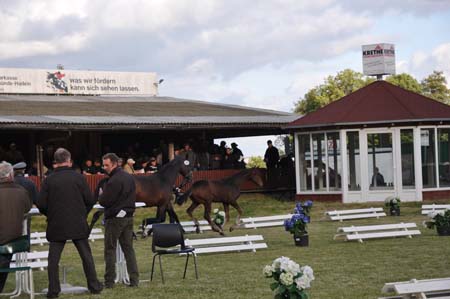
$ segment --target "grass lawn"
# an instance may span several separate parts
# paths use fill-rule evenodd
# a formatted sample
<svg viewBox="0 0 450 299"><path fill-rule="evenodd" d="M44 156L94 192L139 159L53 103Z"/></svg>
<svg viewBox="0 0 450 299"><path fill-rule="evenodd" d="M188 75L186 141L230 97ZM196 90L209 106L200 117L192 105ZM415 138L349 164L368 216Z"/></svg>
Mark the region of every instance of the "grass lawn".
<svg viewBox="0 0 450 299"><path fill-rule="evenodd" d="M311 298L324 299L352 298L359 299L381 297L381 289L386 282L403 281L414 278L419 279L450 277L450 237L438 237L436 231L422 227L422 222L426 218L420 214L421 203L402 203L400 217L383 217L379 219L361 220L354 220L341 223L328 221L324 216L326 210L372 207L379 207L381 203L360 204L314 203L312 211L312 222L309 227L310 247L296 247L291 234L285 232L283 227L246 230L236 230L226 235L233 236L249 234L262 234L269 248L253 252L200 255L198 259L200 280L195 280L192 263L189 266L186 280L182 279L184 258L173 256L163 256L163 263L166 285L161 284L159 271L156 271L153 283L143 281L138 288L130 289L121 285L95 296L84 295L60 296L62 298L214 298L224 299L251 298L274 298L268 284L272 281L263 277L262 268L281 255L289 257L302 265L309 265L313 268L316 279L313 283L309 293ZM410 239L404 238L369 240L362 244L355 242L334 241L333 236L339 226L395 223L398 222L416 222L423 235ZM294 206L293 202L279 201L268 195L254 194L245 194L238 200L247 216L265 216L291 212ZM70 243L66 245L60 265L68 268L67 280L70 284L85 286L86 284L79 257L74 246ZM151 239L139 239L135 244L141 279L149 279L151 260ZM91 243L99 277L103 281L104 265L102 240ZM35 283L37 292L47 287L47 271L35 271ZM45 231L45 218L39 215L32 220L32 231ZM144 216L155 215L155 208L139 209L135 218L136 227ZM192 234L186 235L187 238L203 238L220 236L209 231L200 235ZM183 220L187 220L185 210L188 206L177 207L177 213ZM12 290L14 286L14 278L11 274L4 291ZM33 250L46 250L46 246L35 246ZM203 210L199 208L196 214L200 219ZM236 212L232 210L232 217L236 217Z"/></svg>

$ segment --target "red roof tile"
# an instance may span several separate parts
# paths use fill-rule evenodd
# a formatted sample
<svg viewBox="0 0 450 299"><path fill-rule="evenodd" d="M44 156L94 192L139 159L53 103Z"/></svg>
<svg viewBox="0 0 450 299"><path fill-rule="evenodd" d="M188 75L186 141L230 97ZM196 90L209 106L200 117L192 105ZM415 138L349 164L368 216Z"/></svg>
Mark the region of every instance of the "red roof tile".
<svg viewBox="0 0 450 299"><path fill-rule="evenodd" d="M324 107L299 118L288 125L290 128L301 127L345 125L371 123L389 123L430 120L450 120L450 106L418 94L393 85L385 81L376 81Z"/></svg>

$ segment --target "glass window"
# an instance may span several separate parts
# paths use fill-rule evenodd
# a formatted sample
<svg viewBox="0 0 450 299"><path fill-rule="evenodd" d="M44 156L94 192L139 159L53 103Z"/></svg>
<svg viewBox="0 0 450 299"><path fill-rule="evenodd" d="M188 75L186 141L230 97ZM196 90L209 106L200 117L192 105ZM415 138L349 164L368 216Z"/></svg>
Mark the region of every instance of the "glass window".
<svg viewBox="0 0 450 299"><path fill-rule="evenodd" d="M393 189L394 186L393 181L393 160L392 137L392 133L377 133L373 134L367 134L368 150L368 166L370 190L385 189Z"/></svg>
<svg viewBox="0 0 450 299"><path fill-rule="evenodd" d="M347 132L347 158L348 186L349 190L360 190L361 179L360 172L360 162L359 139L359 132Z"/></svg>
<svg viewBox="0 0 450 299"><path fill-rule="evenodd" d="M438 129L439 142L438 143L439 170L439 187L450 187L450 150L449 146L450 128L446 128L444 129Z"/></svg>
<svg viewBox="0 0 450 299"><path fill-rule="evenodd" d="M340 150L341 152L340 145L339 132L333 132L331 133L327 133L327 154L328 156L327 171L329 186L329 190L341 190L341 177L340 172L341 174Z"/></svg>
<svg viewBox="0 0 450 299"><path fill-rule="evenodd" d="M422 172L423 188L431 188L436 187L436 170L435 147L435 143L434 128L428 129L421 129L421 146L422 168Z"/></svg>
<svg viewBox="0 0 450 299"><path fill-rule="evenodd" d="M402 176L402 180L403 188L407 189L411 189L415 188L415 182L414 159L414 138L412 129L405 129L400 131L401 135L401 160Z"/></svg>
<svg viewBox="0 0 450 299"><path fill-rule="evenodd" d="M325 149L326 151L324 134L323 133L319 134L312 134L313 143L314 157L313 163L314 167L314 190L318 190L322 191L326 190L326 175L325 171L326 167L325 161L326 158Z"/></svg>
<svg viewBox="0 0 450 299"><path fill-rule="evenodd" d="M299 135L299 147L298 151L300 174L300 190L304 191L307 190L312 190L311 165L311 161L310 138L310 134L306 135Z"/></svg>

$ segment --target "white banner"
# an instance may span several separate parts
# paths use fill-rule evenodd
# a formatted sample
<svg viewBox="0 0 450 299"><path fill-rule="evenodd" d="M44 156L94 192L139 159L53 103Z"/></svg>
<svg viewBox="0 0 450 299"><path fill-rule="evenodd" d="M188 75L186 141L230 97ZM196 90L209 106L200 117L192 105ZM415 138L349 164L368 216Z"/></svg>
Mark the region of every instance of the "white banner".
<svg viewBox="0 0 450 299"><path fill-rule="evenodd" d="M393 44L389 44L381 43L382 44L364 45L362 46L363 68L363 75L376 75L395 74L395 48Z"/></svg>
<svg viewBox="0 0 450 299"><path fill-rule="evenodd" d="M152 96L157 94L157 90L156 73L118 72L90 71L57 70L0 68L0 93L17 94L56 94L89 95L148 95Z"/></svg>

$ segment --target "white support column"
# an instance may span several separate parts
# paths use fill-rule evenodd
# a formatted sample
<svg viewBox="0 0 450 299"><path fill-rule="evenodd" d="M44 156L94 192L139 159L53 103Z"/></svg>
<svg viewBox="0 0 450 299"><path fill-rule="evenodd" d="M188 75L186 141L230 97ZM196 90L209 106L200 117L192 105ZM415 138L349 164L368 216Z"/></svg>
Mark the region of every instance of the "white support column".
<svg viewBox="0 0 450 299"><path fill-rule="evenodd" d="M347 146L346 131L344 130L340 130L340 134L341 156L342 165L341 178L342 201L345 204L348 200L348 170L347 166L348 162L347 155Z"/></svg>
<svg viewBox="0 0 450 299"><path fill-rule="evenodd" d="M439 171L439 162L438 143L438 131L436 126L434 129L434 133L435 139L434 137L435 145L435 169L436 187L439 188L440 188Z"/></svg>
<svg viewBox="0 0 450 299"><path fill-rule="evenodd" d="M367 131L365 130L360 130L359 132L359 136L360 158L360 163L361 185L361 195L363 200L367 200L369 196L369 185L368 162L368 150L367 145L368 147L367 138Z"/></svg>
<svg viewBox="0 0 450 299"><path fill-rule="evenodd" d="M415 176L416 196L416 200L421 201L423 200L423 196L422 191L423 191L422 170L421 149L421 132L420 127L417 127L413 129L414 142L414 166Z"/></svg>
<svg viewBox="0 0 450 299"><path fill-rule="evenodd" d="M394 191L396 196L401 196L403 188L402 183L402 176L401 153L401 133L399 128L395 128L392 130L393 150L393 171L394 177L393 175L394 185Z"/></svg>
<svg viewBox="0 0 450 299"><path fill-rule="evenodd" d="M300 192L300 179L301 181L300 174L301 176L300 169L300 157L299 153L300 149L299 144L299 134L294 132L295 155L295 163L296 181L296 194L299 194Z"/></svg>

